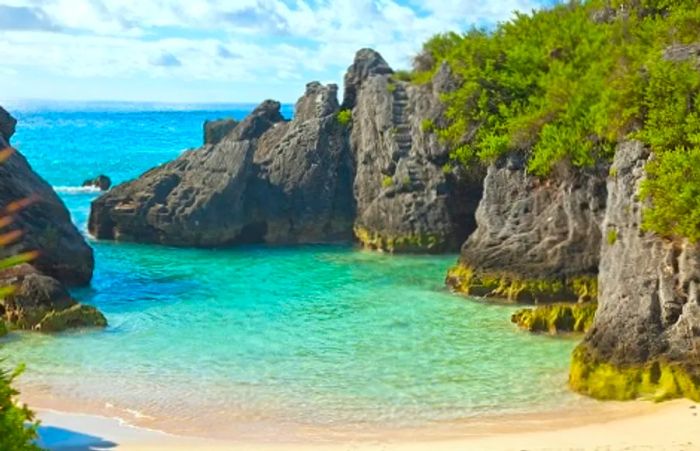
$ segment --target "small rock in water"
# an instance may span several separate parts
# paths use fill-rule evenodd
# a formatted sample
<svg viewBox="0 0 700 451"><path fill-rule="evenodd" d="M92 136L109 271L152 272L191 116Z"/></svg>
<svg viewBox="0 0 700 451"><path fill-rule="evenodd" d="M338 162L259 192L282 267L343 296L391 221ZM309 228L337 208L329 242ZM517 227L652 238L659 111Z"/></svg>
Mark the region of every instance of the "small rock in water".
<svg viewBox="0 0 700 451"><path fill-rule="evenodd" d="M107 191L111 186L111 180L108 176L104 175L100 175L95 178L84 181L82 185L84 187L94 187L98 188L102 191Z"/></svg>

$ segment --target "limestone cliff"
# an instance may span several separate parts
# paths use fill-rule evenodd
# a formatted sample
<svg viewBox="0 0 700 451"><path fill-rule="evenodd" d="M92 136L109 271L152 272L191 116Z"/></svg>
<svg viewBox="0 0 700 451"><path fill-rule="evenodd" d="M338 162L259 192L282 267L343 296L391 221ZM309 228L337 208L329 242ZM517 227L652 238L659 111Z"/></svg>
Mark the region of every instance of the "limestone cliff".
<svg viewBox="0 0 700 451"><path fill-rule="evenodd" d="M440 94L453 88L454 82L447 65L442 66L431 82L423 86L399 80L380 55L366 48L358 53L346 76L346 94L343 106L352 110L351 146L357 163L354 190L357 203L356 235L366 247L390 251L442 251L455 250L474 228L474 212L481 196L481 181L478 177L471 182L444 169L449 160L449 150L432 131L442 121L443 107L440 101Z"/></svg>
<svg viewBox="0 0 700 451"><path fill-rule="evenodd" d="M450 270L446 282L455 291L481 296L505 298L511 300L529 302L593 300L596 294L596 280L601 240L600 224L605 213L606 199L605 179L608 169L602 166L590 169L573 168L566 162L561 163L546 180L527 174L524 156L513 154L491 165L485 178L483 196L476 213L477 229L463 245L458 265Z"/></svg>
<svg viewBox="0 0 700 451"><path fill-rule="evenodd" d="M607 238L602 245L599 282L599 308L592 328L574 354L570 380L572 388L586 394L601 398L628 399L644 395L660 399L685 395L700 402L700 246L681 239L666 239L640 229L644 204L637 196L649 155L640 142L627 142L618 147L608 184L608 207L603 223L603 233Z"/></svg>

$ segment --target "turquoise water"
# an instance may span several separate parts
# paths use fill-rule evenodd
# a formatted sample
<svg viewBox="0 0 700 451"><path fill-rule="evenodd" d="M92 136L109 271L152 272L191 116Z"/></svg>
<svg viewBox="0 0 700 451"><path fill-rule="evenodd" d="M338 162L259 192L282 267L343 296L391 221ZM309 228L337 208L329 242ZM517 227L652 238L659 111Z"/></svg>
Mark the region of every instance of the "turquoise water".
<svg viewBox="0 0 700 451"><path fill-rule="evenodd" d="M219 424L219 429L236 430L235 424L264 423L276 430L283 424L326 427L341 424L404 427L492 415L552 410L577 405L579 399L566 390L568 357L576 341L524 334L509 323L512 306L486 304L448 294L441 283L455 256L390 256L356 250L349 246L249 247L227 250L177 249L157 246L92 242L96 253L96 269L92 287L74 291L77 298L100 307L111 325L104 331L79 331L54 336L14 333L7 340L0 354L27 365L22 387L78 405L96 405L129 410L138 418L147 418L155 424L172 423L177 431L195 430L194 424ZM103 172L122 182L200 142L202 120L229 115L240 117L246 110L155 111L135 105L126 111L27 109L15 113L20 122L15 143L49 182L58 187L80 228L84 229L90 202L97 194L73 189L84 179Z"/></svg>

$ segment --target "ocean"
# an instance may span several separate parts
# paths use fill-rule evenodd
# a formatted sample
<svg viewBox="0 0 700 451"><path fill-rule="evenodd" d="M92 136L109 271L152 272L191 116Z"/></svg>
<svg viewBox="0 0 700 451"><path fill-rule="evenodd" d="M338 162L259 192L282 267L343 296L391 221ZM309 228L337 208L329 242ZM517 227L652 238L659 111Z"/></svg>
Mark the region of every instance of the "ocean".
<svg viewBox="0 0 700 451"><path fill-rule="evenodd" d="M222 435L261 437L279 436L284 431L298 438L300 431L345 428L362 431L422 427L474 419L579 408L587 402L566 388L569 357L577 340L521 333L509 320L516 306L487 303L450 294L443 286L444 275L457 256L392 256L360 250L352 246L248 247L206 250L96 241L88 238L95 250L96 268L92 286L73 291L77 298L102 310L110 323L107 329L48 335L15 332L3 340L0 352L8 364L27 364L19 386L36 402L81 412L102 413L173 432L198 434L213 428ZM100 194L80 187L82 181L103 173L119 184L202 143L202 122L223 117L242 118L254 105L55 104L34 103L5 106L19 121L13 142L37 172L56 188L84 234L91 201ZM285 106L282 113L291 118L292 106Z"/></svg>

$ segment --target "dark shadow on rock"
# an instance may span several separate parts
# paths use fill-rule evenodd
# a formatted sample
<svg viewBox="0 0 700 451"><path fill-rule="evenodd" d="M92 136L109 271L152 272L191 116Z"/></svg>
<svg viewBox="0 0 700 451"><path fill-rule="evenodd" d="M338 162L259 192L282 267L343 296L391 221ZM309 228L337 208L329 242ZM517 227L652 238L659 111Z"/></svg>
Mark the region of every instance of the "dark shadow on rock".
<svg viewBox="0 0 700 451"><path fill-rule="evenodd" d="M45 449L59 451L93 451L110 450L116 448L117 444L111 441L95 436L85 434L70 430L52 426L39 426L39 436L38 445Z"/></svg>

